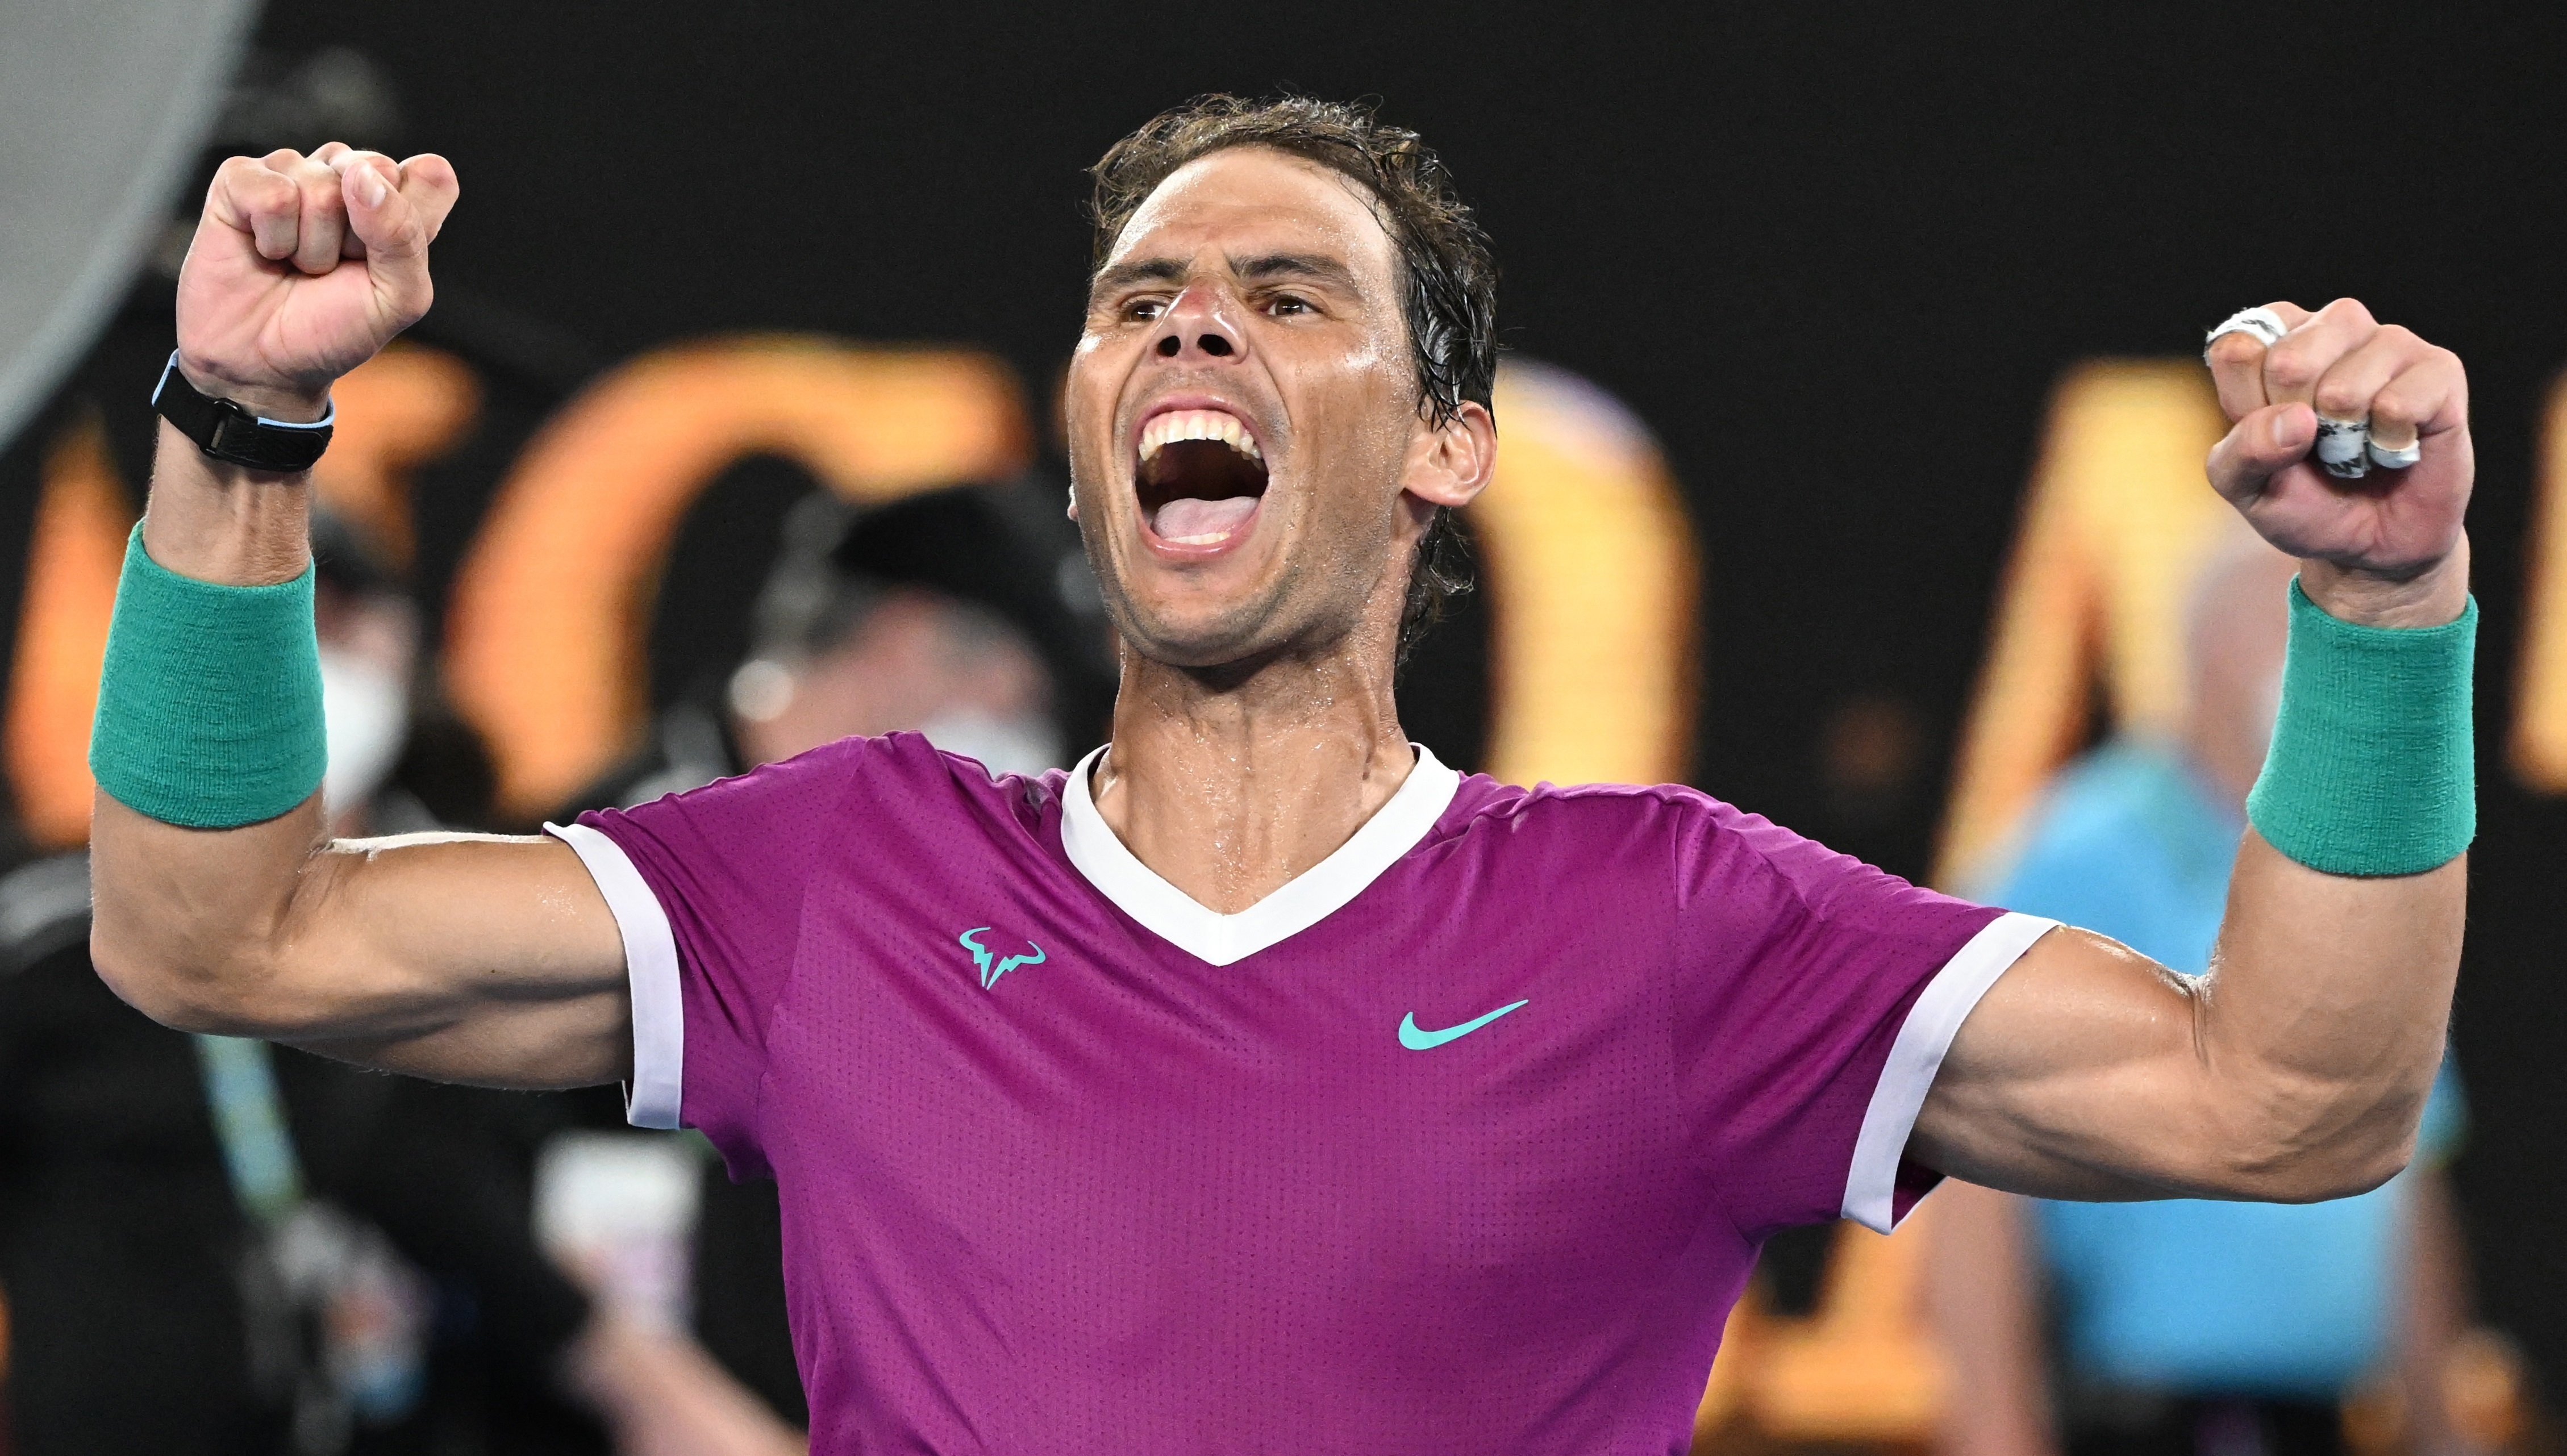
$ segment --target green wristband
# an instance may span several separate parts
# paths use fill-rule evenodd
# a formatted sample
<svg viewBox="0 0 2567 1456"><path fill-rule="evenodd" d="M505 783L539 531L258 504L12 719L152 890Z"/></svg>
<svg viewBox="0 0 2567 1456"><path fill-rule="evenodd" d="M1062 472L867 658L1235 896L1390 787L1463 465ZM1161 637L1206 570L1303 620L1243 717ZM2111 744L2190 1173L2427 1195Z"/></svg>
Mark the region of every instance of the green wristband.
<svg viewBox="0 0 2567 1456"><path fill-rule="evenodd" d="M314 613L314 571L272 586L242 587L203 582L168 571L148 558L139 524L129 542L105 657L89 758L98 785L120 802L152 818L187 827L228 828L270 819L295 807L320 787L328 757Z"/></svg>
<svg viewBox="0 0 2567 1456"><path fill-rule="evenodd" d="M2315 606L2294 579L2290 588L2289 642L2278 715L2267 759L2247 802L2248 819L2267 842L2291 858L2327 873L2354 876L2409 875L2432 869L2464 852L2475 832L2471 676L2478 611L2473 597L2458 620L2432 629L2386 629L2346 623Z"/></svg>

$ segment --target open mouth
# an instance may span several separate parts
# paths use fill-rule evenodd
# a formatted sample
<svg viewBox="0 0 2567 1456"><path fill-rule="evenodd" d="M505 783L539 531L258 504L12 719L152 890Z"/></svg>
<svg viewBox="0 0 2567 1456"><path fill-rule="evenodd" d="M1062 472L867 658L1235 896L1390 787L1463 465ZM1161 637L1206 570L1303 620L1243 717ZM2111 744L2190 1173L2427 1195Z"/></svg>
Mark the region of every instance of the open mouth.
<svg viewBox="0 0 2567 1456"><path fill-rule="evenodd" d="M1136 482L1140 511L1154 534L1169 544L1194 547L1219 546L1246 532L1268 484L1268 470L1259 443L1241 419L1224 411L1175 410L1148 419L1141 432Z"/></svg>

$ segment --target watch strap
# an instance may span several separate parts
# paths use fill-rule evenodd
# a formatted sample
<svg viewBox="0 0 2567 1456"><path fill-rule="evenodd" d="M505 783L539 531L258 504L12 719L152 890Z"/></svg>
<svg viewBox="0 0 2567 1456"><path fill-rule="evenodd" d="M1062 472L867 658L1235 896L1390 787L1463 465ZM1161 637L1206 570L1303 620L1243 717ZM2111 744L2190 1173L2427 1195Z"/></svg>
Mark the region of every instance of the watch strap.
<svg viewBox="0 0 2567 1456"><path fill-rule="evenodd" d="M261 471L289 473L308 470L327 448L335 422L335 401L328 402L320 421L305 423L279 421L258 416L231 400L207 396L194 389L177 368L178 352L172 352L151 398L158 416L169 421L210 458Z"/></svg>

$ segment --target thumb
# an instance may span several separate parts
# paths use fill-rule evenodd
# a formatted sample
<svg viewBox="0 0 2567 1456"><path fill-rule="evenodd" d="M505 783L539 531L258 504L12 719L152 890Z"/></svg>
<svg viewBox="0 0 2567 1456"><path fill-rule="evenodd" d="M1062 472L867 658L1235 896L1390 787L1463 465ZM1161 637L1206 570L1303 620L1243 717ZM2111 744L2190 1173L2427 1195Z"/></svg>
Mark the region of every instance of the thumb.
<svg viewBox="0 0 2567 1456"><path fill-rule="evenodd" d="M2296 402L2255 409L2242 416L2210 452L2206 469L2213 488L2232 503L2243 505L2261 493L2269 477L2306 457L2316 437L2316 415L2308 405Z"/></svg>
<svg viewBox="0 0 2567 1456"><path fill-rule="evenodd" d="M425 314L433 296L427 255L433 227L420 201L399 184L399 176L389 158L370 155L347 166L341 174L343 197L351 230L363 244L375 295L400 329Z"/></svg>

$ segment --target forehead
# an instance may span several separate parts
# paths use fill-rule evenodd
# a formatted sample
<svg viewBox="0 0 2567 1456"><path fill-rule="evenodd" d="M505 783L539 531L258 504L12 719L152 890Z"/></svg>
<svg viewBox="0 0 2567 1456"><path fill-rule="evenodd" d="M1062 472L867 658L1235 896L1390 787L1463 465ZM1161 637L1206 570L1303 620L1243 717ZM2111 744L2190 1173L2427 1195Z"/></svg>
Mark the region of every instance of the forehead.
<svg viewBox="0 0 2567 1456"><path fill-rule="evenodd" d="M1108 264L1153 257L1187 258L1209 250L1234 257L1273 252L1324 252L1343 260L1362 280L1388 279L1395 260L1394 244L1360 183L1318 162L1267 147L1243 146L1223 149L1198 158L1172 172L1135 211L1116 242Z"/></svg>

